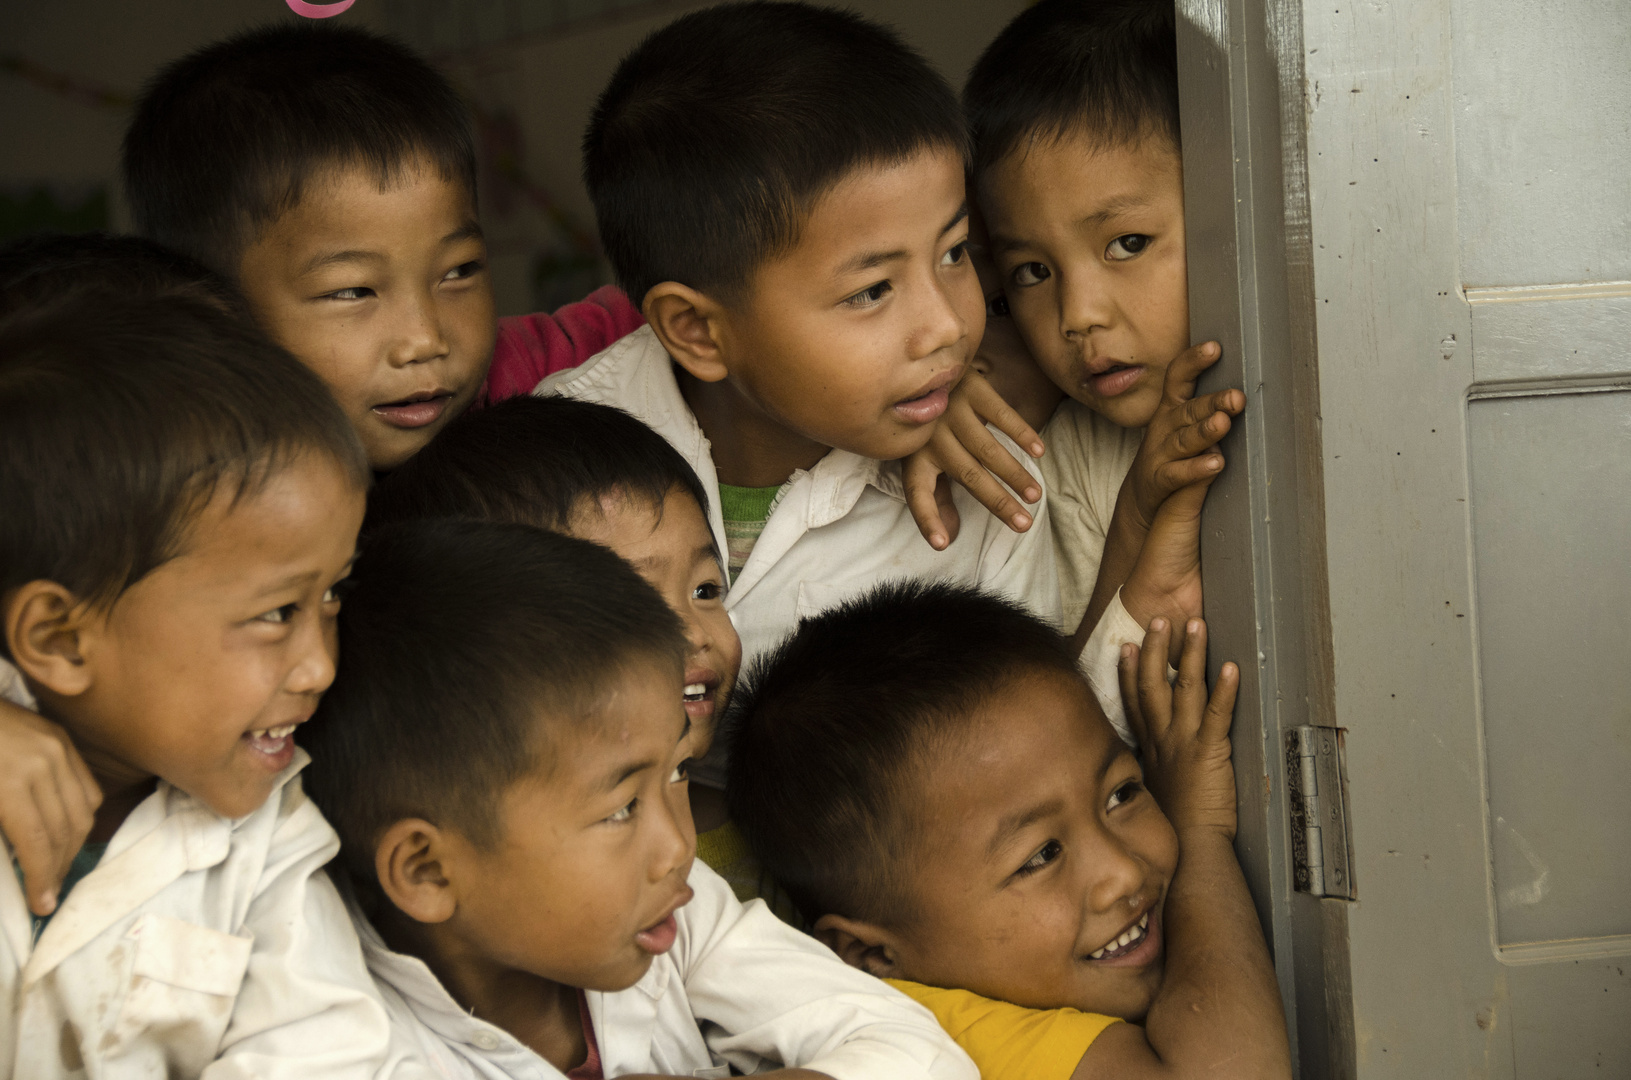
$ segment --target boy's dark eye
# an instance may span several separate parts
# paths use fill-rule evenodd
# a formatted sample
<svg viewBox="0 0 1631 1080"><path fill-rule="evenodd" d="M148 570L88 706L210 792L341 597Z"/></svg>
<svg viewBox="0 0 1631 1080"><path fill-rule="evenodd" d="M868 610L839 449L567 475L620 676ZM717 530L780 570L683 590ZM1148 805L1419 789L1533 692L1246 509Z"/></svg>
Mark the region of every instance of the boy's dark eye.
<svg viewBox="0 0 1631 1080"><path fill-rule="evenodd" d="M687 779L693 762L693 758L686 758L679 763L670 777L669 783L677 783Z"/></svg>
<svg viewBox="0 0 1631 1080"><path fill-rule="evenodd" d="M1013 271L1012 278L1015 284L1020 287L1028 287L1036 285L1051 277L1051 272L1047 266L1038 262L1027 262L1020 265Z"/></svg>
<svg viewBox="0 0 1631 1080"><path fill-rule="evenodd" d="M470 277L477 273L484 268L484 263L479 260L472 260L456 267L445 276L449 280L456 280Z"/></svg>
<svg viewBox="0 0 1631 1080"><path fill-rule="evenodd" d="M1049 840L1024 864L1017 871L1018 876L1025 876L1037 872L1056 860L1062 854L1063 848L1061 843L1056 840Z"/></svg>
<svg viewBox="0 0 1631 1080"><path fill-rule="evenodd" d="M693 599L704 601L711 601L720 599L724 593L722 586L715 582L706 582L697 586L693 592Z"/></svg>
<svg viewBox="0 0 1631 1080"><path fill-rule="evenodd" d="M1137 780L1130 780L1120 785L1112 792L1107 805L1107 810L1113 810L1137 797L1144 789L1142 782Z"/></svg>
<svg viewBox="0 0 1631 1080"><path fill-rule="evenodd" d="M1145 234L1127 234L1116 238L1111 242L1106 252L1106 258L1115 261L1119 261L1132 258L1146 249L1152 238Z"/></svg>
<svg viewBox="0 0 1631 1080"><path fill-rule="evenodd" d="M375 295L374 290L367 287L350 287L325 294L323 298L341 300L360 300Z"/></svg>
<svg viewBox="0 0 1631 1080"><path fill-rule="evenodd" d="M961 264L967 259L969 244L966 240L949 249L942 258L942 265L954 266Z"/></svg>
<svg viewBox="0 0 1631 1080"><path fill-rule="evenodd" d="M880 302L892 287L888 281L882 281L860 292L853 295L844 301L846 305L857 307L869 306Z"/></svg>
<svg viewBox="0 0 1631 1080"><path fill-rule="evenodd" d="M988 316L998 318L1010 317L1010 307L1005 295L999 292L992 295L987 301L986 307Z"/></svg>

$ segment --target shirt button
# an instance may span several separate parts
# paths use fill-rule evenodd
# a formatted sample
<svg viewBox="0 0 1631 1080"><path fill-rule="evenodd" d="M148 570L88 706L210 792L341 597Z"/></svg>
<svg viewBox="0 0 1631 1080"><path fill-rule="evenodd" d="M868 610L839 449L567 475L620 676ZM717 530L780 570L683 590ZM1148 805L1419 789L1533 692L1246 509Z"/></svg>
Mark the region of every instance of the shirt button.
<svg viewBox="0 0 1631 1080"><path fill-rule="evenodd" d="M489 1032L483 1031L477 1033L473 1040L474 1044L482 1050L491 1051L498 1049L500 1041L495 1035Z"/></svg>

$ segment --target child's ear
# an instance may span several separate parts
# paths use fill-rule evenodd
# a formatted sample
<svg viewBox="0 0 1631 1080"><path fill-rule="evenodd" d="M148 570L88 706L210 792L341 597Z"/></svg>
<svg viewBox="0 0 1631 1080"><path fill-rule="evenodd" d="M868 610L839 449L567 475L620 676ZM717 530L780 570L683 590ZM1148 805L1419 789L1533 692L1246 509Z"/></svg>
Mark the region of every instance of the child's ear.
<svg viewBox="0 0 1631 1080"><path fill-rule="evenodd" d="M703 382L718 382L728 375L721 347L721 333L724 307L706 295L677 282L667 281L658 284L648 291L642 306L642 313L669 355L689 373Z"/></svg>
<svg viewBox="0 0 1631 1080"><path fill-rule="evenodd" d="M818 918L813 927L813 936L835 952L845 963L880 978L902 978L892 934L876 925L829 914Z"/></svg>
<svg viewBox="0 0 1631 1080"><path fill-rule="evenodd" d="M405 914L419 923L441 923L452 917L456 908L456 897L443 865L447 844L446 835L435 826L421 819L404 819L389 826L376 847L376 873L382 889L393 904Z"/></svg>
<svg viewBox="0 0 1631 1080"><path fill-rule="evenodd" d="M67 698L83 694L91 685L90 669L86 662L89 643L94 640L96 620L89 607L62 585L48 580L35 580L16 589L4 599L4 639L16 666L25 676L47 692Z"/></svg>

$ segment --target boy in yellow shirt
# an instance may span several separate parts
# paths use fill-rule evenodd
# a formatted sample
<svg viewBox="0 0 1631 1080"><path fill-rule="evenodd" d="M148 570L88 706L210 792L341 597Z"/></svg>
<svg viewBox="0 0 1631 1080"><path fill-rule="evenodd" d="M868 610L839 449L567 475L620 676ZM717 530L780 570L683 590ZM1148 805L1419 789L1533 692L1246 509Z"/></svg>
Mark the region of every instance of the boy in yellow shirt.
<svg viewBox="0 0 1631 1080"><path fill-rule="evenodd" d="M1199 619L1185 625L1177 686L1164 678L1171 634L1167 620L1155 619L1143 650L1127 645L1121 664L1122 691L1143 751L1143 765L1107 723L1065 637L999 598L945 584L890 585L809 621L753 671L733 704L728 803L759 859L794 899L819 938L852 965L886 979L930 1008L990 1080L1289 1076L1289 1051L1273 968L1232 847L1237 817L1228 732L1239 670L1228 664L1209 700L1204 681L1205 630Z"/></svg>

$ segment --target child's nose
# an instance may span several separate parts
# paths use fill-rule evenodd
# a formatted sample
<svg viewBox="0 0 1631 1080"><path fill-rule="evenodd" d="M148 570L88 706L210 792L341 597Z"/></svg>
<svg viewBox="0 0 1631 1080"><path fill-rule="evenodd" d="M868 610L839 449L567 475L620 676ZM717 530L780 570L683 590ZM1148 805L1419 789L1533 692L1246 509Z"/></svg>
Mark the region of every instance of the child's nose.
<svg viewBox="0 0 1631 1080"><path fill-rule="evenodd" d="M1109 327L1114 320L1114 302L1108 291L1092 279L1091 275L1077 273L1069 275L1062 274L1059 285L1061 332L1066 338L1086 338L1093 330Z"/></svg>
<svg viewBox="0 0 1631 1080"><path fill-rule="evenodd" d="M933 287L923 291L925 300L918 314L919 323L909 350L912 359L923 359L955 345L969 335L970 331L967 321L958 309L956 289L966 285L960 281L949 284L936 281ZM976 309L983 313L983 304Z"/></svg>
<svg viewBox="0 0 1631 1080"><path fill-rule="evenodd" d="M331 685L336 673L337 638L333 622L323 625L321 620L311 620L297 639L301 651L299 659L290 674L286 686L290 693L305 694L320 694Z"/></svg>
<svg viewBox="0 0 1631 1080"><path fill-rule="evenodd" d="M1088 891L1089 901L1094 911L1101 912L1109 911L1119 906L1135 907L1150 897L1145 896L1148 877L1146 864L1119 842L1111 840L1104 845L1103 850L1090 857L1087 862L1095 869L1095 878Z"/></svg>
<svg viewBox="0 0 1631 1080"><path fill-rule="evenodd" d="M404 304L397 323L398 334L390 358L393 365L400 367L445 356L449 350L434 301L428 296L415 296Z"/></svg>
<svg viewBox="0 0 1631 1080"><path fill-rule="evenodd" d="M650 864L650 881L657 883L674 874L689 862L695 851L695 830L691 823L689 808L683 787L676 784L671 786L671 798L663 800L664 810L658 816L660 820L653 855Z"/></svg>

